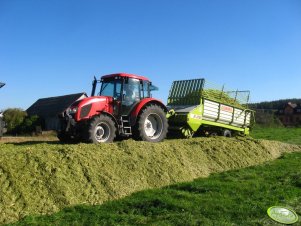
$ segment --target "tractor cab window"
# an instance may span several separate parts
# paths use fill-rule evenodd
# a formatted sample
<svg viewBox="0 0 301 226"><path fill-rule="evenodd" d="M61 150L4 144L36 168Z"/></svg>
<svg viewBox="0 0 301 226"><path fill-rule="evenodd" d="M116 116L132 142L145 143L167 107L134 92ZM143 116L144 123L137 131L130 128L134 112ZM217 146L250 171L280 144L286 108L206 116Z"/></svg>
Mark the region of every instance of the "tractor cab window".
<svg viewBox="0 0 301 226"><path fill-rule="evenodd" d="M123 91L122 96L123 96L122 107L122 115L128 115L136 104L140 101L140 89L141 91L140 84L140 80L131 78L126 78L124 81L123 87Z"/></svg>
<svg viewBox="0 0 301 226"><path fill-rule="evenodd" d="M141 86L142 95L140 95L144 98L149 98L150 96L150 82L148 81L143 81L141 85L142 87Z"/></svg>
<svg viewBox="0 0 301 226"><path fill-rule="evenodd" d="M110 80L106 80L102 81L101 89L99 95L102 96L110 96L114 98L119 99L121 98L121 80L116 79L112 79Z"/></svg>
<svg viewBox="0 0 301 226"><path fill-rule="evenodd" d="M138 102L140 99L140 92L139 88L140 86L140 82L138 79L134 79L130 78L126 80L125 80L123 88L123 96L125 104L126 105L131 105L134 103Z"/></svg>

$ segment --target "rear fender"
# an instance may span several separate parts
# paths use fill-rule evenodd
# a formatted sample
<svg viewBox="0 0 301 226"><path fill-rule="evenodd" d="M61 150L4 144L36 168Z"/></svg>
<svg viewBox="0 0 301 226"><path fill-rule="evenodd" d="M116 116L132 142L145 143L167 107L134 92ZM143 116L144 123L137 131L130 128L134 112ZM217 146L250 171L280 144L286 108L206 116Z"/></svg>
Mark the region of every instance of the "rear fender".
<svg viewBox="0 0 301 226"><path fill-rule="evenodd" d="M135 107L131 113L131 124L132 126L136 124L137 119L139 115L145 107L146 107L153 104L153 105L157 105L161 107L166 112L168 112L168 110L164 104L159 100L154 98L146 98L142 100L135 106Z"/></svg>

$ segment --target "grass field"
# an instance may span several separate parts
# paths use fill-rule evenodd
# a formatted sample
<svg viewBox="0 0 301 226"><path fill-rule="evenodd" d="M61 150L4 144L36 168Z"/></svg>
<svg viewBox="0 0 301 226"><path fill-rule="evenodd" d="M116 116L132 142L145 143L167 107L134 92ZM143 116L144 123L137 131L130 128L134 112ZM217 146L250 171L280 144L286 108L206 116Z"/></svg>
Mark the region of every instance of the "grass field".
<svg viewBox="0 0 301 226"><path fill-rule="evenodd" d="M60 144L55 141L30 141L0 144L0 223L10 223L31 214L50 214L58 211L65 207L80 204L94 205L121 198L142 190L161 187L202 177L206 177L214 173L256 165L278 158L281 154L286 152L301 151L301 147L296 147L292 145L271 141L261 141L244 138L228 138L215 137L209 138L182 139L168 140L159 143L141 142L130 140L101 145L87 144Z"/></svg>
<svg viewBox="0 0 301 226"><path fill-rule="evenodd" d="M57 213L46 216L30 215L15 225L138 225L153 225L275 225L275 223L267 217L266 211L269 206L280 204L294 208L300 216L301 212L301 163L301 153L292 154L286 154L278 160L270 162L260 166L253 167L211 175L207 178L199 178L192 182L171 185L163 188L143 191L115 201L106 202L102 205L77 205L66 208ZM235 165L243 167L251 164L250 160L256 156L258 163L263 162L260 156L265 149L271 157L264 157L266 161L277 157L291 147L293 151L294 146L288 146L277 143L244 139L238 141L218 138L196 138L196 139L177 141L169 140L155 147L148 143L141 143L132 141L118 142L113 145L124 150L127 154L131 153L130 148L136 145L152 152L163 148L160 163L154 167L154 178L162 174L160 181L167 179L164 173L166 169L175 171L183 169L193 172L197 170L203 170L206 174L215 167L215 172L232 169ZM275 129L254 129L253 136L257 138L285 141L291 143L300 144L300 129L288 129L281 128L282 133ZM74 160L83 154L70 155L77 152L77 145L68 145L66 149L61 146L57 157L61 158L60 154L63 154ZM195 152L199 155L210 154L203 160L210 158L211 166L204 162L198 164L194 157L187 157ZM187 166L176 165L165 169L167 159L178 159ZM41 145L37 143L24 142L19 145L32 154L36 152L30 145ZM185 147L193 148L186 157L192 158L192 162L185 162L189 159L183 159L183 151ZM137 185L148 178L137 173ZM91 192L96 184L90 185L84 184L79 189L88 188ZM45 163L36 165L33 161L34 171L40 168ZM85 199L96 198L95 193L92 197L88 193ZM239 148L244 147L247 152L237 152ZM131 166L133 171L138 170L136 163ZM199 169L193 168L196 163L203 167ZM73 181L77 176L77 172L70 176ZM255 155L247 160L246 153ZM95 153L97 145L93 147L90 154ZM137 155L141 160L150 157ZM80 149L86 149L89 145L81 145ZM56 147L44 152L55 152ZM114 175L112 179L118 184ZM58 195L57 200L61 198L62 194ZM41 156L33 157L41 160ZM44 150L47 144L41 146ZM88 175L93 172L85 171ZM130 156L137 156L133 152ZM51 177L47 178L53 183ZM64 197L66 203L70 202ZM70 165L71 170L75 166ZM284 136L291 133L291 136Z"/></svg>
<svg viewBox="0 0 301 226"><path fill-rule="evenodd" d="M301 128L288 128L282 127L272 128L256 127L251 131L251 136L257 139L275 140L288 143L295 144L301 144Z"/></svg>
<svg viewBox="0 0 301 226"><path fill-rule="evenodd" d="M281 158L272 162L259 166L253 167L211 175L207 178L199 179L189 183L183 183L170 186L160 189L149 190L136 193L120 200L108 202L103 205L97 205L93 206L81 205L67 208L55 214L48 216L33 216L27 217L14 225L146 225L241 225L280 225L268 218L266 212L269 207L275 205L284 205L292 208L301 216L301 153L293 153L291 154L286 154Z"/></svg>

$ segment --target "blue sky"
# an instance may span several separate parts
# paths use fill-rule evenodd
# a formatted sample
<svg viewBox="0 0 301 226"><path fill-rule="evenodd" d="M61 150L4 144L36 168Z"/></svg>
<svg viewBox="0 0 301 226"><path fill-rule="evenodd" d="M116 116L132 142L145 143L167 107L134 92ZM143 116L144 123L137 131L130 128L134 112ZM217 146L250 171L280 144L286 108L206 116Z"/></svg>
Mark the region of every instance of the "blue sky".
<svg viewBox="0 0 301 226"><path fill-rule="evenodd" d="M211 82L225 85L234 89L251 90L251 102L291 98L301 98L301 1L297 0L172 0L97 0L53 0L49 1L29 0L0 0L0 81L8 84L0 90L0 109L11 107L27 108L39 98L82 92L90 94L92 77L118 72L128 72L148 77L161 89L153 95L166 102L169 88L173 80L204 77Z"/></svg>

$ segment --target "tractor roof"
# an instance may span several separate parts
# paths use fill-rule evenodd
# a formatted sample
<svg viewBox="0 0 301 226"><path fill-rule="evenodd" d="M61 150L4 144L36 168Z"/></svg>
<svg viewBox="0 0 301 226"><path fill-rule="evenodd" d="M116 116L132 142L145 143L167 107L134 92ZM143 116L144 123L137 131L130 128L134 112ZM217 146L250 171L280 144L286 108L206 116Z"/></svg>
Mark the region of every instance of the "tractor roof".
<svg viewBox="0 0 301 226"><path fill-rule="evenodd" d="M141 76L132 74L124 73L117 73L113 74L105 75L101 77L102 79L109 78L117 77L117 76L121 77L125 77L137 79L141 80L150 81L148 78Z"/></svg>

